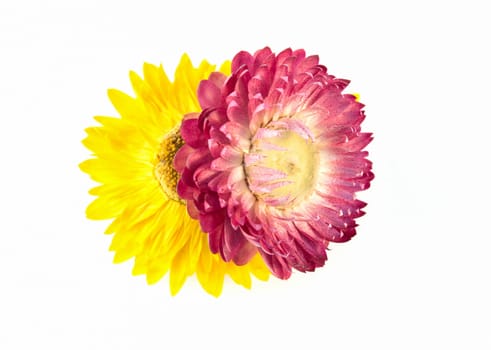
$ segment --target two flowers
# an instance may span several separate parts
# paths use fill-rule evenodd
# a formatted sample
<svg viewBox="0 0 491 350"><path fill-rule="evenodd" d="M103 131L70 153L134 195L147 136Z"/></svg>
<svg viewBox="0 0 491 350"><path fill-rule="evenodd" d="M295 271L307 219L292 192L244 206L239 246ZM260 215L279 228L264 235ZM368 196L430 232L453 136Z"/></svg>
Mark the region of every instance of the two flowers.
<svg viewBox="0 0 491 350"><path fill-rule="evenodd" d="M115 233L111 247L116 253L116 262L135 257L134 274L145 274L151 284L170 271L171 293L176 294L188 276L195 273L204 289L214 295L220 295L225 274L244 287L250 287L252 274L265 281L270 273L281 279L289 278L293 270L312 271L324 264L327 258L326 251L330 242L345 242L355 235L356 219L362 215L365 204L356 198L356 192L368 188L373 176L365 147L371 140L371 134L360 132L364 117L363 106L353 95L342 93L349 81L329 75L316 56L306 56L304 51L287 49L277 54L266 47L252 54L243 51L217 70L205 60L196 69L185 55L176 70L174 82L170 82L162 68L145 65L143 80L134 73L130 75L136 98L114 91L109 96L122 118L95 117L103 126L88 129L84 143L95 155L80 167L102 185L90 191L98 198L87 208L87 216L94 219L114 219L106 232Z"/></svg>

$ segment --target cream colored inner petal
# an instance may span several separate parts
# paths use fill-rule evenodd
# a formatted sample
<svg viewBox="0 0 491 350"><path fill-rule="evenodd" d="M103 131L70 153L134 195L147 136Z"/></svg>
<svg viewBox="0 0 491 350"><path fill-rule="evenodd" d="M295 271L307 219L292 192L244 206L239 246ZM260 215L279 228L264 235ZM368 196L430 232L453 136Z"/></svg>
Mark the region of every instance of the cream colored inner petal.
<svg viewBox="0 0 491 350"><path fill-rule="evenodd" d="M263 200L278 208L290 208L299 204L311 195L316 185L319 169L319 153L313 139L310 137L291 129L277 129L275 123L266 127L277 132L275 136L259 138L253 141L250 153L255 160L245 166L248 184L251 190L259 200ZM272 176L257 176L259 169L265 169Z"/></svg>

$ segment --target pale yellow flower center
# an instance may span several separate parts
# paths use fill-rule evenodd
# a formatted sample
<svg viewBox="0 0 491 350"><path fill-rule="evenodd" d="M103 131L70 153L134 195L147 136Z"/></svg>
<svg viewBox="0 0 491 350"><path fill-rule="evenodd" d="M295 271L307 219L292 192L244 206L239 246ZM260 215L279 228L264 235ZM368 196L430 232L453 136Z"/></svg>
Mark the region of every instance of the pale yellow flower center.
<svg viewBox="0 0 491 350"><path fill-rule="evenodd" d="M265 200L280 209L294 207L309 197L312 193L316 185L319 168L319 154L313 138L289 129L279 127L273 123L265 128L280 131L276 136L260 138L253 140L250 150L251 155L257 156L258 160L249 166L246 164L245 170L248 182L252 191L259 200ZM253 173L259 169L268 169L276 173L269 178L256 180Z"/></svg>
<svg viewBox="0 0 491 350"><path fill-rule="evenodd" d="M155 175L158 180L163 191L169 198L180 203L184 203L177 193L177 185L179 178L179 174L174 168L173 163L176 152L181 148L184 143L179 131L179 125L166 134L160 145L160 150L157 156L157 162L155 166Z"/></svg>

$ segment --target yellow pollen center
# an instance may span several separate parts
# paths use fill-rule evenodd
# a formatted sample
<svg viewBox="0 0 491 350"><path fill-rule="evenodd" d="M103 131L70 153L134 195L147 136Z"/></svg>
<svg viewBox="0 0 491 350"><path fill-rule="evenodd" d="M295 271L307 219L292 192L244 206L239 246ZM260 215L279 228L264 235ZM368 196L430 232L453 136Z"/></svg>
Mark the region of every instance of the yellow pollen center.
<svg viewBox="0 0 491 350"><path fill-rule="evenodd" d="M296 206L311 195L316 185L319 168L319 154L313 139L294 130L282 129L271 125L266 128L280 131L277 135L269 137L259 138L253 141L250 153L258 159L245 166L248 184L251 190L259 200L263 200L280 209L290 208ZM262 176L257 179L253 178L262 168L273 174L270 176Z"/></svg>
<svg viewBox="0 0 491 350"><path fill-rule="evenodd" d="M157 155L157 161L154 172L157 179L158 180L163 191L169 198L180 203L184 203L177 193L177 185L179 178L179 174L174 168L173 163L176 152L181 148L184 143L179 131L179 126L178 126L167 133L161 143L159 152Z"/></svg>

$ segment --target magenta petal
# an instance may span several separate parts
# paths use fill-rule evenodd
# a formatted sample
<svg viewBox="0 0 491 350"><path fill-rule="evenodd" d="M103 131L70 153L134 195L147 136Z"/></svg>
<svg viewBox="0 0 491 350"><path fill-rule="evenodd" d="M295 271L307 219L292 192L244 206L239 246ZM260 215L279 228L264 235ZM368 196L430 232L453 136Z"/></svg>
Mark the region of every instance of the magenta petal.
<svg viewBox="0 0 491 350"><path fill-rule="evenodd" d="M371 133L360 133L354 138L342 145L344 151L348 152L352 152L359 151L366 147L372 140L373 138Z"/></svg>
<svg viewBox="0 0 491 350"><path fill-rule="evenodd" d="M249 98L248 83L251 78L251 73L247 70L246 70L239 75L237 79L236 84L234 88L234 93L236 97L235 99L240 106L247 106L247 102Z"/></svg>
<svg viewBox="0 0 491 350"><path fill-rule="evenodd" d="M198 119L187 119L182 121L180 130L181 136L185 142L190 146L196 148L201 144L202 140L202 134L198 127Z"/></svg>
<svg viewBox="0 0 491 350"><path fill-rule="evenodd" d="M210 231L207 232L209 233L208 240L210 249L212 253L217 254L215 253L220 253L222 257L226 261L221 251L222 245L223 227L223 223L222 223L217 226L217 227ZM200 222L202 225L202 221L200 218ZM208 231L203 230L206 232Z"/></svg>
<svg viewBox="0 0 491 350"><path fill-rule="evenodd" d="M207 148L201 148L200 147L199 152L195 152L188 155L186 159L186 168L191 170L193 171L199 167L199 166L204 164L210 161L211 160L211 156L207 150Z"/></svg>
<svg viewBox="0 0 491 350"><path fill-rule="evenodd" d="M181 175L181 177L180 181L178 181L176 190L179 196L184 199L189 199L189 200L193 199L194 190L195 190L192 184L187 183L183 180ZM191 178L192 174L193 173L189 173L188 177Z"/></svg>
<svg viewBox="0 0 491 350"><path fill-rule="evenodd" d="M277 56L277 65L279 66L283 65L283 63L285 60L286 59L292 55L292 49L290 48L288 48L280 52Z"/></svg>
<svg viewBox="0 0 491 350"><path fill-rule="evenodd" d="M208 182L208 187L209 189L218 193L225 192L229 191L230 189L228 185L229 173L225 172L219 172L217 176L210 180L209 184Z"/></svg>
<svg viewBox="0 0 491 350"><path fill-rule="evenodd" d="M173 164L176 171L180 173L184 170L186 164L187 158L192 153L194 153L194 149L188 145L184 144L176 153L174 159Z"/></svg>
<svg viewBox="0 0 491 350"><path fill-rule="evenodd" d="M241 51L233 58L231 67L232 71L237 71L241 66L245 65L250 69L252 68L253 58L249 53L245 51Z"/></svg>
<svg viewBox="0 0 491 350"><path fill-rule="evenodd" d="M198 209L193 201L188 201L187 204L187 211L190 217L194 219L198 219L200 213Z"/></svg>
<svg viewBox="0 0 491 350"><path fill-rule="evenodd" d="M344 234L340 230L340 229L333 226L327 223L322 220L313 220L307 223L318 235L322 235L327 240L335 242L342 242ZM348 237L345 238L349 239Z"/></svg>
<svg viewBox="0 0 491 350"><path fill-rule="evenodd" d="M259 50L255 52L254 57L254 65L253 69L257 71L258 68L267 61L272 58L274 59L274 55L269 47L265 47L265 48Z"/></svg>
<svg viewBox="0 0 491 350"><path fill-rule="evenodd" d="M210 108L219 104L222 98L220 89L212 82L208 80L204 80L200 82L198 89L198 99L201 107L204 109Z"/></svg>
<svg viewBox="0 0 491 350"><path fill-rule="evenodd" d="M267 67L261 67L252 78L249 82L248 86L249 94L253 96L257 94L262 96L266 96L268 92L271 85L271 73Z"/></svg>
<svg viewBox="0 0 491 350"><path fill-rule="evenodd" d="M225 221L224 223L223 246L223 251L224 257L226 261L233 260L238 252L242 249L243 246L247 244L247 241L239 229L235 229L231 226L229 222Z"/></svg>
<svg viewBox="0 0 491 350"><path fill-rule="evenodd" d="M291 54L296 58L296 62L297 64L305 59L306 54L304 49L297 49Z"/></svg>
<svg viewBox="0 0 491 350"><path fill-rule="evenodd" d="M228 104L227 114L230 120L235 122L242 126L244 128L248 127L249 119L247 112L247 109L242 106L241 106L234 100L233 100Z"/></svg>
<svg viewBox="0 0 491 350"><path fill-rule="evenodd" d="M190 191L193 193L198 189L195 188L194 177L194 171L187 168L185 168L182 172L178 184L178 192L179 194L179 189L182 188L182 194L186 193ZM189 189L185 188L185 186L189 187Z"/></svg>
<svg viewBox="0 0 491 350"><path fill-rule="evenodd" d="M214 84L217 88L221 89L221 88L224 84L227 78L223 73L219 72L212 72L209 77L208 80Z"/></svg>
<svg viewBox="0 0 491 350"><path fill-rule="evenodd" d="M291 275L291 268L284 258L268 254L260 250L261 255L264 261L273 274L277 277L281 279L288 279Z"/></svg>
<svg viewBox="0 0 491 350"><path fill-rule="evenodd" d="M205 192L205 197L203 202L203 206L204 212L208 213L211 212L216 211L220 209L220 205L218 197L216 193L211 192L207 192L206 194Z"/></svg>
<svg viewBox="0 0 491 350"><path fill-rule="evenodd" d="M319 57L316 55L314 55L312 56L307 57L298 65L297 69L301 72L306 71L312 67L318 65L319 61Z"/></svg>
<svg viewBox="0 0 491 350"><path fill-rule="evenodd" d="M199 189L204 189L208 188L208 184L216 177L217 177L219 173L208 168L209 167L202 166L197 169L194 173L193 178L194 182Z"/></svg>
<svg viewBox="0 0 491 350"><path fill-rule="evenodd" d="M224 212L222 211L216 211L216 212L204 214L204 213L199 216L200 220L201 227L203 231L208 233L212 232L218 228L219 226L223 224L224 220Z"/></svg>
<svg viewBox="0 0 491 350"><path fill-rule="evenodd" d="M237 252L234 257L233 260L236 265L241 266L247 264L257 252L257 247L256 247L247 241L242 246Z"/></svg>

